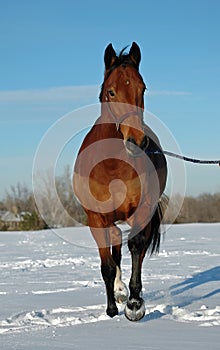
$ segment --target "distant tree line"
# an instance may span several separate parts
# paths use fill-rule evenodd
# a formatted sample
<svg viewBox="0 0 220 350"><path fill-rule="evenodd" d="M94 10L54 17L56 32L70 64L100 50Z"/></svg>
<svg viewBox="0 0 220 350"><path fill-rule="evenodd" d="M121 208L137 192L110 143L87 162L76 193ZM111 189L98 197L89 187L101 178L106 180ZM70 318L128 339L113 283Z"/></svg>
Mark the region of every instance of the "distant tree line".
<svg viewBox="0 0 220 350"><path fill-rule="evenodd" d="M72 189L71 180L71 173L69 167L66 167L63 174L60 176L56 177L56 189L59 199L62 204L61 208L56 206L57 198L54 198L49 186L50 178L44 179L46 191L45 191L42 199L43 205L43 211L47 219L42 218L36 205L34 195L27 185L18 183L16 186L11 186L9 190L7 191L4 199L0 203L0 212L8 211L16 216L22 214L22 219L19 226L19 230L36 230L45 229L51 227L57 227L57 222L59 222L59 227L73 226L80 224L87 224L87 218L84 211L75 197ZM184 198L182 208L174 223L208 223L220 222L220 193L214 194L202 194L196 197L188 196ZM0 229L7 230L7 225L2 224L0 216ZM166 204L169 203L169 199L167 199ZM175 203L171 203L170 205L175 205ZM176 200L179 200L178 195ZM169 223L169 218L167 220Z"/></svg>
<svg viewBox="0 0 220 350"><path fill-rule="evenodd" d="M49 176L43 179L45 189L42 200L43 206L43 211L45 218L40 215L33 192L29 189L27 185L19 183L15 186L11 186L6 192L5 198L0 203L0 212L8 211L18 217L22 218L19 227L20 230L35 230L46 229L52 227L57 227L58 221L60 227L71 226L81 224L86 224L87 222L86 214L75 197L72 189L70 168L67 165L62 175L56 177L56 189L60 203L62 203L61 208L57 206L57 197L55 198L51 190L50 183L51 180ZM2 222L0 216L0 230L7 230L7 224Z"/></svg>
<svg viewBox="0 0 220 350"><path fill-rule="evenodd" d="M220 193L211 194L205 193L195 197L188 196L184 198L183 204L180 212L176 220L176 223L211 223L220 222Z"/></svg>

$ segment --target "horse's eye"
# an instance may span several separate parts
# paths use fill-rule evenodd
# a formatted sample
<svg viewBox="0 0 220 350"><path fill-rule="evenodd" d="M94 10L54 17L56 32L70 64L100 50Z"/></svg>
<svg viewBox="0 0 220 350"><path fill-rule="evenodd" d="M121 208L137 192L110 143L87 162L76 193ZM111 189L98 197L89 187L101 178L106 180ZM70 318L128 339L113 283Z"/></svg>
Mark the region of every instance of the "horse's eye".
<svg viewBox="0 0 220 350"><path fill-rule="evenodd" d="M115 95L115 94L113 90L108 90L108 94L112 97L116 96Z"/></svg>

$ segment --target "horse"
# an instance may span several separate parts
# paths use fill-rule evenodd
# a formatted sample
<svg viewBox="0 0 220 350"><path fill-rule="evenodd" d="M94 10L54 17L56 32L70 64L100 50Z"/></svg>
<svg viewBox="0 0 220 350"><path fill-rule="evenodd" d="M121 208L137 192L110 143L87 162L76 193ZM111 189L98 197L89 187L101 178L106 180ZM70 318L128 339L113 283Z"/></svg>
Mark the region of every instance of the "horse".
<svg viewBox="0 0 220 350"><path fill-rule="evenodd" d="M161 198L166 186L167 174L167 163L157 136L143 120L145 83L139 71L141 56L140 48L137 43L133 42L129 52L125 53L126 47L117 55L111 43L106 48L104 54L104 62L105 66L104 79L99 97L101 105L101 114L83 140L75 162L73 177L73 186L75 194L87 214L88 225L97 245L101 262L101 273L106 287L107 303L106 313L111 317L118 315L117 303L126 303L124 310L126 318L131 321L139 321L145 316L145 301L142 297L142 264L146 253L150 255L159 251L160 241L160 228L163 215L162 211ZM120 222L128 223L129 230L125 230L132 263L129 291L122 279L121 269L122 247L123 243ZM153 150L159 152L147 152Z"/></svg>

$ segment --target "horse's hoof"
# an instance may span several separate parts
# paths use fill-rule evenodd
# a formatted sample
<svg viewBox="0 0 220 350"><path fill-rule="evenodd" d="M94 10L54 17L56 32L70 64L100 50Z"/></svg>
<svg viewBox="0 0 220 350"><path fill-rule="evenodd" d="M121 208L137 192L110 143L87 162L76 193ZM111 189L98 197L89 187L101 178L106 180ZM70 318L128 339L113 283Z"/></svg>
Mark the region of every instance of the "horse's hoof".
<svg viewBox="0 0 220 350"><path fill-rule="evenodd" d="M125 315L128 320L133 321L138 321L142 319L144 317L145 313L145 303L143 299L138 300L134 299L130 299L125 307Z"/></svg>
<svg viewBox="0 0 220 350"><path fill-rule="evenodd" d="M128 290L125 284L124 285L123 281L119 289L114 291L115 301L120 304L122 304L126 302L127 302L128 298Z"/></svg>
<svg viewBox="0 0 220 350"><path fill-rule="evenodd" d="M115 307L107 308L106 312L108 316L110 316L112 318L117 315L118 315L118 309L115 305Z"/></svg>

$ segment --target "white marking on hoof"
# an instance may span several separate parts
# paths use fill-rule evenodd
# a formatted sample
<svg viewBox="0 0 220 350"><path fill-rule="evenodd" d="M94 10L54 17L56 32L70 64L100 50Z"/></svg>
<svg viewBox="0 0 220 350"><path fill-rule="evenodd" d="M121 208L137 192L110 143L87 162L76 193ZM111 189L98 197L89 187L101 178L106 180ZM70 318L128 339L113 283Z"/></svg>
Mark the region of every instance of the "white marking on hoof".
<svg viewBox="0 0 220 350"><path fill-rule="evenodd" d="M121 304L126 302L128 298L128 290L124 282L122 282L121 277L121 272L118 266L116 266L116 277L114 283L114 294L116 302Z"/></svg>
<svg viewBox="0 0 220 350"><path fill-rule="evenodd" d="M143 299L140 300L142 301L135 300L137 299L133 299L129 301L125 307L125 315L128 320L133 321L138 321L142 319L144 317L145 313L145 304Z"/></svg>

